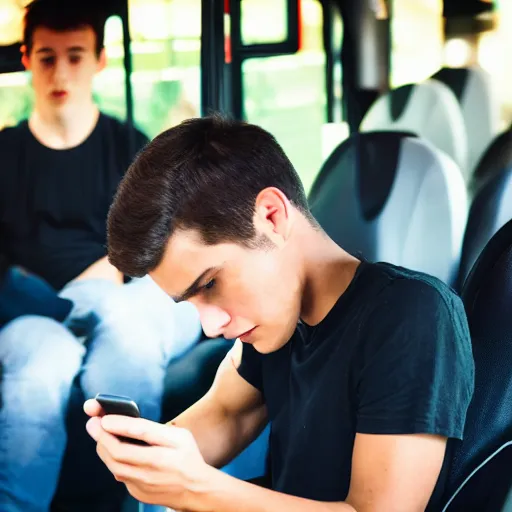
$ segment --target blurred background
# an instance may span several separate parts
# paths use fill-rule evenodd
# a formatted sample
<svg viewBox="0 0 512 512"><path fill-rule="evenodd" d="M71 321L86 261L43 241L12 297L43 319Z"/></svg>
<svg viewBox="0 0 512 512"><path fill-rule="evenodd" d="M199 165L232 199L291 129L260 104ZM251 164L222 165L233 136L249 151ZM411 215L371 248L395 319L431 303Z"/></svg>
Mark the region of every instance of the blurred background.
<svg viewBox="0 0 512 512"><path fill-rule="evenodd" d="M426 79L442 66L463 67L478 65L489 73L500 105L500 128L506 128L512 120L512 96L506 86L512 82L512 2L505 0L491 2L467 0L362 0L358 2L317 0L241 0L235 2L198 0L129 0L125 2L113 2L106 24L107 69L98 76L95 85L95 97L101 109L122 119L127 117L126 63L123 22L127 23L129 34L131 101L134 123L151 137L186 118L201 115L207 108L230 110L250 121L262 125L276 135L298 170L308 189L329 151L354 129L350 119L350 102L359 100L360 119L377 92ZM0 0L0 44L3 52L0 58L0 127L12 125L27 117L31 107L30 75L16 68L16 45L20 40L24 0ZM207 101L205 90L214 73L222 74L224 101ZM298 31L298 47L285 48L291 37L289 30ZM224 70L213 62L217 50L223 50ZM223 48L210 47L222 31ZM234 25L240 28L239 41L234 41L231 32ZM229 66L241 67L228 76ZM225 106L231 100L242 105ZM344 77L347 72L358 76ZM222 10L222 20L216 10Z"/></svg>

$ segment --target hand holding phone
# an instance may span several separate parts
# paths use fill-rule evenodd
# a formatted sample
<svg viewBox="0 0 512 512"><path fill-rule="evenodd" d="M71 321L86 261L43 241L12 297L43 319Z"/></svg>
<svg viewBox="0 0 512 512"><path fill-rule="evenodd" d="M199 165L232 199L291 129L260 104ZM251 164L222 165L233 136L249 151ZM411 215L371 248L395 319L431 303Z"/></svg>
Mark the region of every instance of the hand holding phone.
<svg viewBox="0 0 512 512"><path fill-rule="evenodd" d="M131 398L123 396L98 393L95 398L100 405L106 415L111 414L126 416L136 418L141 418L138 406ZM142 445L147 445L147 443L136 439L119 436L119 439L124 442Z"/></svg>

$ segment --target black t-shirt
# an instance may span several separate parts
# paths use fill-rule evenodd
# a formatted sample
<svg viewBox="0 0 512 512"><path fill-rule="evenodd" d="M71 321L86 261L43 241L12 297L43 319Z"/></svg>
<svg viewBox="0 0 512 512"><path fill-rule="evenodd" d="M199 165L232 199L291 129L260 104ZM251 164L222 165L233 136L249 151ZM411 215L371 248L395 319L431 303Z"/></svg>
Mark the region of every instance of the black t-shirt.
<svg viewBox="0 0 512 512"><path fill-rule="evenodd" d="M473 391L474 368L468 325L461 300L447 287L435 278L383 263L361 262L352 282L322 322L313 327L300 323L290 341L277 352L261 355L250 345L244 345L239 374L263 393L271 424L270 453L270 471L273 490L319 501L344 501L349 490L353 447L356 433L375 434L405 434L426 433L461 439L467 410ZM431 506L442 492L444 470L431 501Z"/></svg>
<svg viewBox="0 0 512 512"><path fill-rule="evenodd" d="M118 185L137 152L147 142L147 138L137 130L130 132L130 126L102 113L96 126L88 138L78 146L64 150L57 150L46 147L33 136L26 121L0 132L0 239L3 254L14 264L19 265L43 278L57 290L76 277L93 263L106 255L106 220L109 208Z"/></svg>

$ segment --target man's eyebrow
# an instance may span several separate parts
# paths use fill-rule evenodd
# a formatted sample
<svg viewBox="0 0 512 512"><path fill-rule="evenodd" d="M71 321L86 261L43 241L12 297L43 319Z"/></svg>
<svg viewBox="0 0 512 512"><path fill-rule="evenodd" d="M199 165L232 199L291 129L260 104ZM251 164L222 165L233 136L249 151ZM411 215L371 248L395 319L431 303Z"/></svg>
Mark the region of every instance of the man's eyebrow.
<svg viewBox="0 0 512 512"><path fill-rule="evenodd" d="M207 274L214 270L217 267L210 267L200 274L190 286L180 295L171 297L177 303L185 301L192 297L198 293L201 287L200 283L204 278Z"/></svg>
<svg viewBox="0 0 512 512"><path fill-rule="evenodd" d="M87 49L82 46L74 46L67 48L66 52L71 53L82 53L86 51L86 50ZM55 53L55 50L50 47L42 47L36 51L36 54L40 54Z"/></svg>

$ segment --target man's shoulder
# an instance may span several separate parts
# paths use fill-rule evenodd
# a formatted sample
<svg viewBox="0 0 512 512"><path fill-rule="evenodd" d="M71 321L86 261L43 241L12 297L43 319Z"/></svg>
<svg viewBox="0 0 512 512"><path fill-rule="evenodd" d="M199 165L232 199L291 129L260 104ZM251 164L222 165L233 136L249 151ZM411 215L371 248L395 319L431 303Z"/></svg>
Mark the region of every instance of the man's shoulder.
<svg viewBox="0 0 512 512"><path fill-rule="evenodd" d="M388 264L373 264L373 278L378 284L378 288L366 302L365 314L362 318L363 330L368 344L376 340L377 345L384 343L408 343L412 340L422 340L425 332L431 333L431 342L443 344L445 339L459 339L465 343L470 339L468 323L463 302L459 296L447 285L435 277Z"/></svg>
<svg viewBox="0 0 512 512"><path fill-rule="evenodd" d="M0 153L2 156L2 164L0 167L0 175L13 177L13 170L16 168L24 138L23 136L26 129L26 122L22 122L15 126L3 128L0 132Z"/></svg>
<svg viewBox="0 0 512 512"><path fill-rule="evenodd" d="M384 434L433 434L451 438L462 438L465 414L473 391L474 368L469 329L462 301L448 286L432 276L384 264L378 264L387 282L372 305L372 310L362 326L353 365L359 395L357 429L361 433Z"/></svg>
<svg viewBox="0 0 512 512"><path fill-rule="evenodd" d="M6 127L0 130L0 146L5 147L12 147L12 144L18 142L21 138L25 129L26 123L27 122L23 121L18 124L14 126Z"/></svg>
<svg viewBox="0 0 512 512"><path fill-rule="evenodd" d="M421 305L424 308L435 306L452 308L461 306L461 301L458 295L446 284L437 278L433 276L416 271L385 263L379 263L374 265L377 273L381 274L381 287L380 292L377 297L377 301L386 303L390 301L396 305L403 304Z"/></svg>

